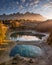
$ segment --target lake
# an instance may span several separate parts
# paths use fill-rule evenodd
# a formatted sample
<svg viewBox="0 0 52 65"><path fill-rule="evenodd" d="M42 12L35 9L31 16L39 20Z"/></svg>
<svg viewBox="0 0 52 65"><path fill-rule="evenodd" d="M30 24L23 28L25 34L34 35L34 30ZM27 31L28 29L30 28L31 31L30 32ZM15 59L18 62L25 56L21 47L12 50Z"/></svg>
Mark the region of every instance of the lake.
<svg viewBox="0 0 52 65"><path fill-rule="evenodd" d="M13 48L12 49L9 55L11 57L15 57L13 56L19 55L25 57L37 57L42 55L43 53L42 49L37 46L29 45L17 45Z"/></svg>
<svg viewBox="0 0 52 65"><path fill-rule="evenodd" d="M23 32L15 32L10 35L10 40L17 41L39 41L43 38L42 37L46 36L42 34L35 34L31 32L25 32L21 31Z"/></svg>

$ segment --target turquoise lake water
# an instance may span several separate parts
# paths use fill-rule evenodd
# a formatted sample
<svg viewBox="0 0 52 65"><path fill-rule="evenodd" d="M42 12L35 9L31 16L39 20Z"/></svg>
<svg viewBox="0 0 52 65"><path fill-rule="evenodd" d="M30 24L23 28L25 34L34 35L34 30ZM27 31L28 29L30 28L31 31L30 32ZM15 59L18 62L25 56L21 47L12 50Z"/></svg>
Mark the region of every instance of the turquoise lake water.
<svg viewBox="0 0 52 65"><path fill-rule="evenodd" d="M42 55L42 51L39 47L31 45L18 45L14 47L11 51L9 55L11 57L13 57L18 54L19 55L25 57L34 57L41 56Z"/></svg>

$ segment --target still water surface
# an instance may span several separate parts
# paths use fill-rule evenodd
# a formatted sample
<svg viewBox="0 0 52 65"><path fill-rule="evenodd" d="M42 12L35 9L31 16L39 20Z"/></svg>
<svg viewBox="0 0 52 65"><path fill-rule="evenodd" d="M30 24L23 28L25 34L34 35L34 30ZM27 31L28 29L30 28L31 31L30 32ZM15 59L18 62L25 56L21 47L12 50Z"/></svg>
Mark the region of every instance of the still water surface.
<svg viewBox="0 0 52 65"><path fill-rule="evenodd" d="M11 34L10 39L10 40L17 41L39 41L40 39L40 38L34 35L30 35L32 34L21 32L17 32L19 33L15 33Z"/></svg>

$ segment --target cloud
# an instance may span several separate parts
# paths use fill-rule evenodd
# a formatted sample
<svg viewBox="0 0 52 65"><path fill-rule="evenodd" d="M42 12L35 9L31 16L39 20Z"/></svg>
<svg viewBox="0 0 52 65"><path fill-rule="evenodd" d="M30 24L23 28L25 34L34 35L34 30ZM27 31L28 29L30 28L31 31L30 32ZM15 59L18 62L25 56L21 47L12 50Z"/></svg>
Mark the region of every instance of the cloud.
<svg viewBox="0 0 52 65"><path fill-rule="evenodd" d="M20 0L24 3L26 0Z"/></svg>
<svg viewBox="0 0 52 65"><path fill-rule="evenodd" d="M52 1L51 1L48 3L52 5Z"/></svg>
<svg viewBox="0 0 52 65"><path fill-rule="evenodd" d="M17 0L16 4L19 5L19 2Z"/></svg>
<svg viewBox="0 0 52 65"><path fill-rule="evenodd" d="M32 1L29 5L29 7L32 7L34 5Z"/></svg>
<svg viewBox="0 0 52 65"><path fill-rule="evenodd" d="M25 9L24 8L21 4L19 7L19 10Z"/></svg>
<svg viewBox="0 0 52 65"><path fill-rule="evenodd" d="M41 0L34 0L34 4L38 4L40 1Z"/></svg>
<svg viewBox="0 0 52 65"><path fill-rule="evenodd" d="M25 3L27 4L24 6L28 7L29 5L29 3Z"/></svg>
<svg viewBox="0 0 52 65"><path fill-rule="evenodd" d="M46 0L49 1L51 0Z"/></svg>
<svg viewBox="0 0 52 65"><path fill-rule="evenodd" d="M42 6L47 8L48 6L49 8L52 7L52 2L49 2L45 4Z"/></svg>
<svg viewBox="0 0 52 65"><path fill-rule="evenodd" d="M33 0L28 0L31 1Z"/></svg>
<svg viewBox="0 0 52 65"><path fill-rule="evenodd" d="M36 0L33 2L29 3L29 6L30 8L33 7L31 8L35 7L36 8L37 7L39 2L40 2L40 0Z"/></svg>

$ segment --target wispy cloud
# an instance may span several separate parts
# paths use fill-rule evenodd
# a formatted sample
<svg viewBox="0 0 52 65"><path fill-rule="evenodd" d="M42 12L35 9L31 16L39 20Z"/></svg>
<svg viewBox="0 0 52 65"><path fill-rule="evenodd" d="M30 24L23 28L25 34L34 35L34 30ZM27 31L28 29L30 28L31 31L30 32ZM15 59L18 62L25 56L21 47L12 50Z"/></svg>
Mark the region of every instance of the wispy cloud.
<svg viewBox="0 0 52 65"><path fill-rule="evenodd" d="M32 7L34 5L32 1L29 5L29 7Z"/></svg>
<svg viewBox="0 0 52 65"><path fill-rule="evenodd" d="M42 7L49 8L47 7L52 8L52 2L51 1L43 5L44 6Z"/></svg>
<svg viewBox="0 0 52 65"><path fill-rule="evenodd" d="M41 1L39 0L34 0L34 3L37 4Z"/></svg>
<svg viewBox="0 0 52 65"><path fill-rule="evenodd" d="M19 2L17 0L16 4L19 5Z"/></svg>
<svg viewBox="0 0 52 65"><path fill-rule="evenodd" d="M19 10L25 9L24 8L21 4L19 7Z"/></svg>
<svg viewBox="0 0 52 65"><path fill-rule="evenodd" d="M28 7L29 5L29 3L25 3L27 4L24 6Z"/></svg>
<svg viewBox="0 0 52 65"><path fill-rule="evenodd" d="M26 0L20 0L24 3Z"/></svg>

